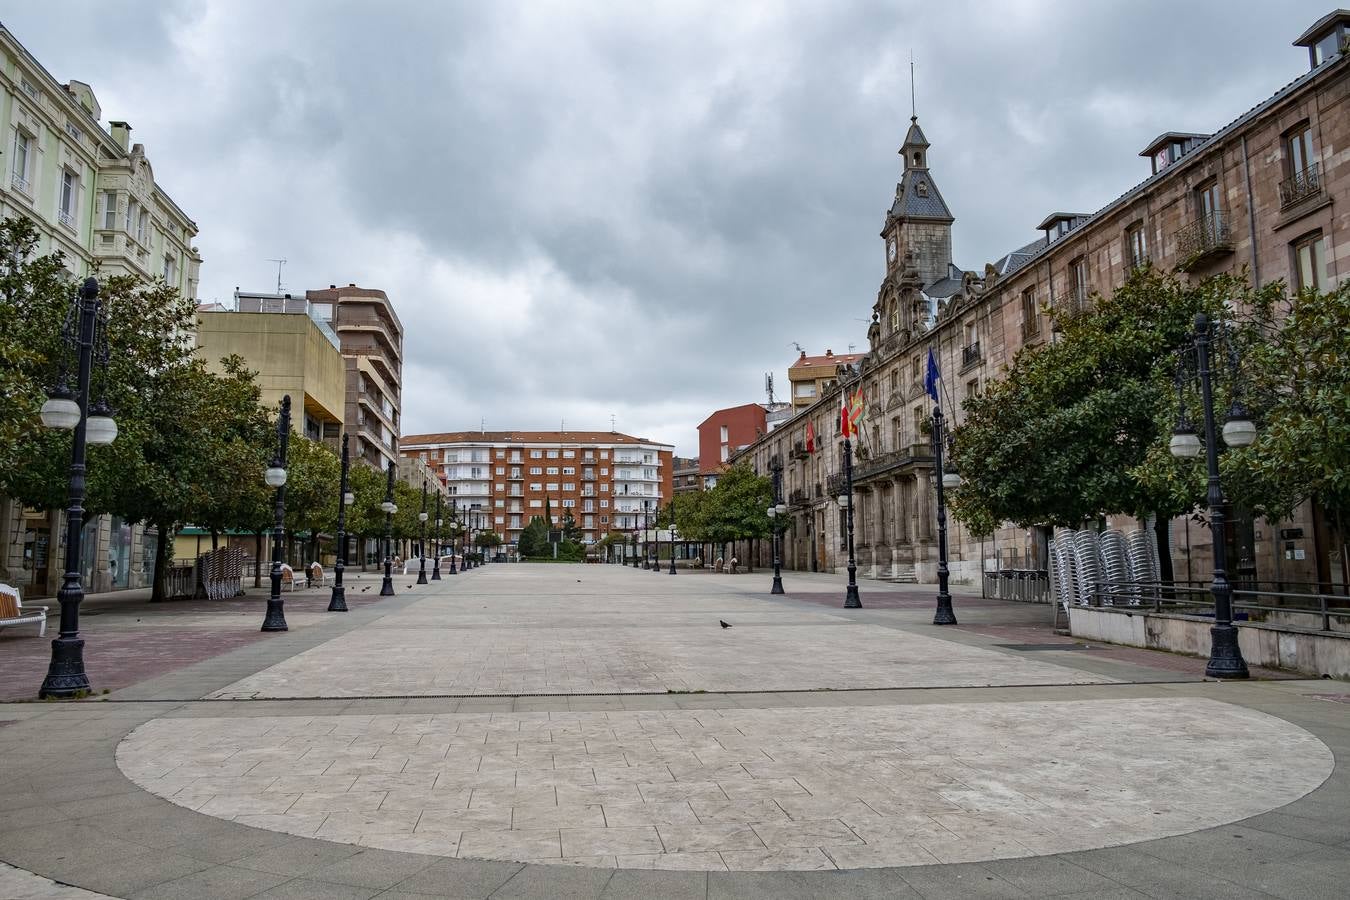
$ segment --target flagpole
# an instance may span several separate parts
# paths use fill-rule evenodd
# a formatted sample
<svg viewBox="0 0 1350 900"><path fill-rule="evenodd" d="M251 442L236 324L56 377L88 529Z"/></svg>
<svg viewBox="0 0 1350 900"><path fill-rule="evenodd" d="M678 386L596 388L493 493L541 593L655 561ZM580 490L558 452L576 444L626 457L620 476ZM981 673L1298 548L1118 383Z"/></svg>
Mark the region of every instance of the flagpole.
<svg viewBox="0 0 1350 900"><path fill-rule="evenodd" d="M841 429L844 437L843 452L844 479L846 527L848 560L848 580L844 608L853 609L862 608L856 578L856 563L854 541L853 472L851 433L853 429L852 412L849 407L851 398L844 392L844 403L841 413Z"/></svg>
<svg viewBox="0 0 1350 900"><path fill-rule="evenodd" d="M932 433L937 505L938 545L938 590L933 625L953 625L958 623L952 607L952 600L949 590L947 523L943 477L945 472L943 457L945 448L944 419L939 398L938 385L941 375L931 346L928 354L925 387L934 404L932 415Z"/></svg>

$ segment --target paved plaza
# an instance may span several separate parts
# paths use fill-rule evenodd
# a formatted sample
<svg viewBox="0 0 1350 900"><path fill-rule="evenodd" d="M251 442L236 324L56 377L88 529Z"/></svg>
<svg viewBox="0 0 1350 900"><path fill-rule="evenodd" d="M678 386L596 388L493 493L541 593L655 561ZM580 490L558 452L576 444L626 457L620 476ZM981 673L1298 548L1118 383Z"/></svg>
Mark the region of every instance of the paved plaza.
<svg viewBox="0 0 1350 900"><path fill-rule="evenodd" d="M834 576L787 573L788 596L768 595L768 574L655 573L605 565L492 565L421 587L401 578L395 598L374 599L372 575L354 577L352 613L322 614L322 590L287 597L299 626L285 634L244 638L239 616L262 614L256 597L227 605L112 609L85 622L90 660L101 652L101 627L121 641L175 630L224 636L120 680L109 695L73 704L0 704L0 752L34 764L0 771L0 896L32 898L459 897L1334 897L1350 872L1350 780L1336 761L1350 751L1350 687L1279 676L1233 685L1203 681L1203 660L1078 643L1052 634L1048 607L956 597L960 627L932 627L929 589L864 584L864 610L842 610L842 582Z"/></svg>

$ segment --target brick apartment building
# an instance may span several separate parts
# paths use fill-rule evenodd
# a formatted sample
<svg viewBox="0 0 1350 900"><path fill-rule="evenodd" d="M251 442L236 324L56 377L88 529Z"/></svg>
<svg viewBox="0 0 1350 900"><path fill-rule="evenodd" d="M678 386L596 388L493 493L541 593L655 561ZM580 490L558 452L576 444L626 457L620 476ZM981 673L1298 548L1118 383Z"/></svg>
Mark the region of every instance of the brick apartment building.
<svg viewBox="0 0 1350 900"><path fill-rule="evenodd" d="M704 488L712 487L716 482L717 475L737 452L754 443L769 431L766 411L763 405L756 403L750 403L715 411L698 426L699 444L698 465Z"/></svg>
<svg viewBox="0 0 1350 900"><path fill-rule="evenodd" d="M402 436L399 454L424 461L446 484L451 501L488 514L492 529L511 545L531 518L543 515L547 501L555 525L570 510L588 543L595 542L610 531L633 529L642 513L669 503L673 493L673 446L614 432L470 431Z"/></svg>
<svg viewBox="0 0 1350 900"><path fill-rule="evenodd" d="M862 574L935 581L936 537L932 452L925 428L931 409L923 388L924 360L931 347L937 354L947 397L943 411L960 423L962 401L1005 372L1019 349L1053 340L1056 317L1081 310L1095 291L1108 294L1145 262L1195 278L1247 268L1257 286L1281 279L1291 287L1334 288L1346 274L1345 238L1350 222L1350 64L1343 55L1350 12L1338 10L1322 18L1294 41L1309 54L1310 70L1211 134L1168 130L1137 153L1148 158L1142 181L1093 214L1029 214L1044 234L984 266L983 272L963 272L951 263L951 216L929 168L929 143L914 118L903 143L903 175L882 230L884 271L868 331L868 351L858 365L867 406L855 475L856 545ZM844 565L842 516L833 498L840 481L839 388L833 386L792 420L743 451L757 471L765 472L774 455L785 461L784 486L792 510L785 557L789 567L835 569ZM1339 583L1337 544L1315 505L1307 503L1290 522L1238 521L1232 555L1239 573L1264 581ZM967 584L994 566L1045 569L1048 529L1005 527L982 539L953 522L950 538L953 576ZM1178 579L1207 578L1212 552L1208 529L1181 517L1169 523L1173 563ZM825 448L811 455L803 450L808 420Z"/></svg>

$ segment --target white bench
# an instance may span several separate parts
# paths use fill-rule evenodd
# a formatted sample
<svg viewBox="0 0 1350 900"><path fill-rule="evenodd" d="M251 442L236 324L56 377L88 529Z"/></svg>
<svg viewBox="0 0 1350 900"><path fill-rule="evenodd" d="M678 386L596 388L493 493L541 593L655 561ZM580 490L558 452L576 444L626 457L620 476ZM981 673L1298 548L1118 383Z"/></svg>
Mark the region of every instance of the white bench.
<svg viewBox="0 0 1350 900"><path fill-rule="evenodd" d="M46 606L24 608L19 590L9 585L0 584L0 627L24 624L38 624L38 637L45 637L45 632L48 607Z"/></svg>
<svg viewBox="0 0 1350 900"><path fill-rule="evenodd" d="M414 574L420 571L421 567L421 558L417 557L413 557L404 562L402 574L406 575L410 574ZM428 557L427 562L427 570L431 571L433 567L432 561Z"/></svg>
<svg viewBox="0 0 1350 900"><path fill-rule="evenodd" d="M291 592L297 591L298 587L294 571L289 565L283 563L280 568L281 580L281 589L284 591L289 584Z"/></svg>
<svg viewBox="0 0 1350 900"><path fill-rule="evenodd" d="M326 577L325 572L321 564L317 561L311 563L308 568L309 582L309 586L320 586L326 583Z"/></svg>

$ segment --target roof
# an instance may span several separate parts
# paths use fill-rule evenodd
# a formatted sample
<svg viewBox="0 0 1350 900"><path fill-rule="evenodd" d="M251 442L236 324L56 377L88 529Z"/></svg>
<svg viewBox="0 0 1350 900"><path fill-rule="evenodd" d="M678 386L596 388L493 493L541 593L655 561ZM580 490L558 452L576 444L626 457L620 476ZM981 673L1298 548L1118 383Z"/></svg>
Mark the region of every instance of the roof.
<svg viewBox="0 0 1350 900"><path fill-rule="evenodd" d="M930 145L917 122L917 116L911 118L911 125L907 132L901 152L906 148L913 146L928 148Z"/></svg>
<svg viewBox="0 0 1350 900"><path fill-rule="evenodd" d="M1040 237L1034 241L1003 256L992 264L997 275L1002 276L1010 275L1022 268L1038 251L1048 245L1046 237Z"/></svg>
<svg viewBox="0 0 1350 900"><path fill-rule="evenodd" d="M1350 57L1341 56L1305 73L1279 89L1273 94L1218 130L1207 139L1197 145L1184 157L1146 178L1087 217L1080 227L1111 212L1130 201L1162 179L1178 176L1178 172L1187 168L1202 156L1202 151L1221 142L1234 132L1315 78L1321 77L1345 64ZM1042 247L1023 262L1023 266L1045 253L1052 247L1059 247L1064 241L1056 241Z"/></svg>
<svg viewBox="0 0 1350 900"><path fill-rule="evenodd" d="M752 409L757 410L761 415L764 414L764 408L762 404L756 403L747 403L736 406L717 410L708 415L698 427L701 428L714 419L724 414L738 412L743 410Z"/></svg>
<svg viewBox="0 0 1350 900"><path fill-rule="evenodd" d="M1203 141L1211 136L1203 133L1195 133L1173 132L1169 131L1158 136L1143 149L1138 155L1145 158L1152 157L1155 153L1174 141L1183 142L1188 140Z"/></svg>
<svg viewBox="0 0 1350 900"><path fill-rule="evenodd" d="M1317 38L1321 36L1333 26L1342 23L1350 23L1350 10L1340 8L1321 17L1293 42L1294 46L1308 47L1313 45Z"/></svg>
<svg viewBox="0 0 1350 900"><path fill-rule="evenodd" d="M840 364L850 364L863 358L866 354L856 353L854 354L830 354L819 356L807 356L803 353L789 368L789 369L810 367L829 366Z"/></svg>
<svg viewBox="0 0 1350 900"><path fill-rule="evenodd" d="M955 221L940 193L928 169L906 169L897 188L895 201L888 214L887 221L899 218L911 218L937 220L949 223Z"/></svg>
<svg viewBox="0 0 1350 900"><path fill-rule="evenodd" d="M1084 213L1052 212L1037 226L1037 230L1045 230L1050 228L1057 223L1061 221L1075 221L1088 218L1090 214Z"/></svg>
<svg viewBox="0 0 1350 900"><path fill-rule="evenodd" d="M958 267L954 265L949 265L948 275L931 283L923 288L923 294L931 298L948 298L960 292L964 284L964 272Z"/></svg>
<svg viewBox="0 0 1350 900"><path fill-rule="evenodd" d="M538 431L463 431L457 432L404 435L400 437L400 450L408 450L410 445L448 444L455 443L479 444L492 443L541 444L647 444L659 446L670 446L651 440L615 432L592 431L572 432Z"/></svg>

